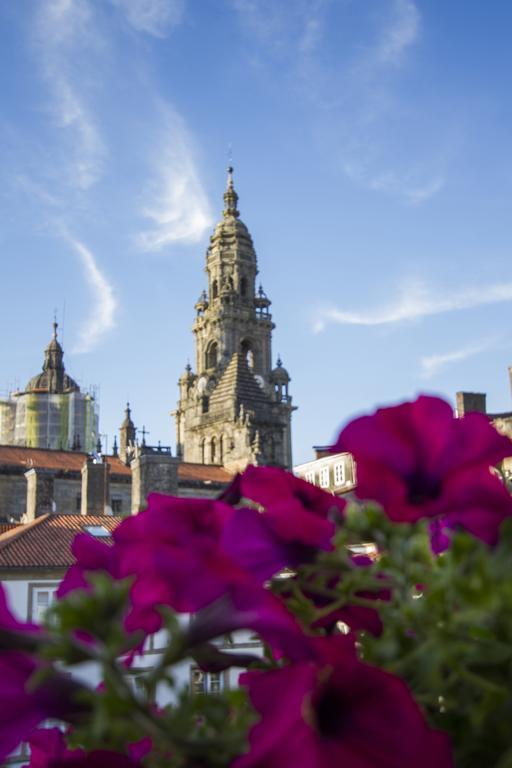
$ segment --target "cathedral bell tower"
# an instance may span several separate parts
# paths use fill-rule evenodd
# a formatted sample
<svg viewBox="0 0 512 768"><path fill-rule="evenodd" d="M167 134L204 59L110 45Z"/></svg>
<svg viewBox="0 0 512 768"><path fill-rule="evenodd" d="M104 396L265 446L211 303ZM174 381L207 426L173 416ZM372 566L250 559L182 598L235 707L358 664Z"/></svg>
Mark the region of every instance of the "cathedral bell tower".
<svg viewBox="0 0 512 768"><path fill-rule="evenodd" d="M261 286L256 290L257 259L251 236L246 226L239 218L238 197L233 184L233 169L229 167L222 220L215 227L206 256L207 291L203 291L195 305L196 317L193 326L195 341L195 374L189 364L179 381L180 397L175 415L177 428L177 453L184 461L222 465L233 471L242 469L249 463L275 465L291 468L291 413L295 409L288 391L289 377L280 360L276 368L272 369L272 331L274 326L270 312L271 303Z"/></svg>

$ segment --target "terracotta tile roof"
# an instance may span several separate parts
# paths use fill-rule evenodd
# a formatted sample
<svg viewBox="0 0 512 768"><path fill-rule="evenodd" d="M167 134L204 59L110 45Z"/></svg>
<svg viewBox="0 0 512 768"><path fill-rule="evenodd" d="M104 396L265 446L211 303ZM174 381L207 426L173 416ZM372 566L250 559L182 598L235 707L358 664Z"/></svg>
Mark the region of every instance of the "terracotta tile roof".
<svg viewBox="0 0 512 768"><path fill-rule="evenodd" d="M19 447L15 446L0 446L0 466L7 466L20 467L27 470L33 467L37 468L57 470L79 473L88 455L81 452ZM227 483L231 481L233 476L220 466L196 464L198 463L181 462L178 466L178 476L180 481L189 482ZM111 469L111 474L121 475L131 477L131 469L123 463L120 459L109 456L107 460Z"/></svg>
<svg viewBox="0 0 512 768"><path fill-rule="evenodd" d="M71 451L65 451L0 445L0 466L18 466L28 470L33 467L38 468L80 472L87 457L86 453ZM111 469L111 473L129 476L132 471L118 458L108 456L107 460Z"/></svg>
<svg viewBox="0 0 512 768"><path fill-rule="evenodd" d="M40 517L31 523L20 525L0 535L0 570L16 568L66 568L74 562L70 549L73 540L77 533L85 530L87 526L103 526L107 531L112 532L122 519L121 517L48 514ZM100 541L110 541L110 537L102 537Z"/></svg>
<svg viewBox="0 0 512 768"><path fill-rule="evenodd" d="M19 523L8 523L0 522L0 534L2 534L5 532L18 527Z"/></svg>
<svg viewBox="0 0 512 768"><path fill-rule="evenodd" d="M208 465L204 465L195 463L183 462L178 465L178 477L179 481L199 481L210 483L228 483L233 479L233 475L220 466Z"/></svg>

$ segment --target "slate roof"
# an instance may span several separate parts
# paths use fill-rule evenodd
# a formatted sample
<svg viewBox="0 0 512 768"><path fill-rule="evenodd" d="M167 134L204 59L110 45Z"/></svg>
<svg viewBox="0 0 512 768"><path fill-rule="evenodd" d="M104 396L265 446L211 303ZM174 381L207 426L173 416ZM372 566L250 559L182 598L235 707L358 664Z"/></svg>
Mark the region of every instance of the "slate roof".
<svg viewBox="0 0 512 768"><path fill-rule="evenodd" d="M111 533L123 518L119 517L88 515L70 515L46 514L29 523L17 525L0 535L0 571L19 568L32 569L66 568L73 564L74 560L70 547L75 536L90 526L102 526ZM100 541L111 541L110 537L101 537Z"/></svg>

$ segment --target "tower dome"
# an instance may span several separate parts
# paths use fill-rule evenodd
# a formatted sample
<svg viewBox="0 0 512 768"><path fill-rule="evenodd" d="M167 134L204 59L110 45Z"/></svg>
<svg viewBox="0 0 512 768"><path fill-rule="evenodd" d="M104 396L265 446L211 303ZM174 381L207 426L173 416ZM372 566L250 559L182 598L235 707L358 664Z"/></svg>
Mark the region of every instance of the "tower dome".
<svg viewBox="0 0 512 768"><path fill-rule="evenodd" d="M280 356L278 356L276 367L272 370L271 375L272 381L277 384L288 384L291 380L287 370L283 366L283 364Z"/></svg>
<svg viewBox="0 0 512 768"><path fill-rule="evenodd" d="M78 384L65 372L63 361L63 350L57 338L57 333L58 323L54 321L52 338L46 348L42 372L31 378L27 384L25 391L28 393L36 393L59 394L70 392L80 392Z"/></svg>

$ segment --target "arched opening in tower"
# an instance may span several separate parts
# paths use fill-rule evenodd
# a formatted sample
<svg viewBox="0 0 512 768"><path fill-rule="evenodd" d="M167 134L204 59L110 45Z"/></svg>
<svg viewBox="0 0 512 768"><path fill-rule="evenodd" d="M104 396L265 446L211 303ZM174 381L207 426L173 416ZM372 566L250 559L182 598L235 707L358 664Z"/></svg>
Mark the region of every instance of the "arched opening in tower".
<svg viewBox="0 0 512 768"><path fill-rule="evenodd" d="M251 345L251 341L244 339L241 343L241 351L244 356L248 366L250 370L254 370L254 352Z"/></svg>
<svg viewBox="0 0 512 768"><path fill-rule="evenodd" d="M208 347L206 353L205 366L207 369L216 367L217 364L218 348L217 342L211 342Z"/></svg>

